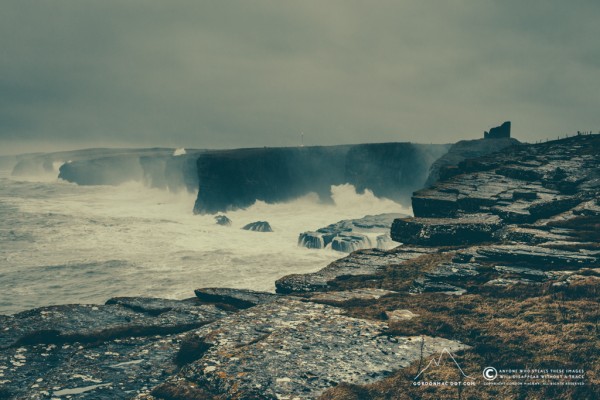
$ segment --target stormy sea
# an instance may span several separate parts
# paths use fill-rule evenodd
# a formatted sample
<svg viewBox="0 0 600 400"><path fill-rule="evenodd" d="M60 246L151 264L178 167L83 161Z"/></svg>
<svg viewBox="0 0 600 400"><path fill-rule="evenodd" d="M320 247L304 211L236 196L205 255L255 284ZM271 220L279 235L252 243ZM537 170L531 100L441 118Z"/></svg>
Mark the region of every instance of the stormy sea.
<svg viewBox="0 0 600 400"><path fill-rule="evenodd" d="M317 271L345 254L329 249L309 249L297 246L299 232L311 230L348 218L359 218L365 215L393 212L410 213L408 209L393 201L376 197L368 190L358 195L352 185L332 186L333 203L324 205L314 193L287 203L269 204L259 201L248 208L226 213L233 223L230 227L216 225L214 215L192 215L195 194L182 191L177 193L146 187L140 183L129 182L116 186L81 186L58 179L58 174L30 177L12 177L9 170L1 170L0 175L0 292L0 314L10 314L45 305L80 303L102 303L113 296L147 296L179 299L192 297L194 288L214 286L274 291L274 281L282 275ZM258 220L268 221L275 232L253 232L239 229L245 225Z"/></svg>

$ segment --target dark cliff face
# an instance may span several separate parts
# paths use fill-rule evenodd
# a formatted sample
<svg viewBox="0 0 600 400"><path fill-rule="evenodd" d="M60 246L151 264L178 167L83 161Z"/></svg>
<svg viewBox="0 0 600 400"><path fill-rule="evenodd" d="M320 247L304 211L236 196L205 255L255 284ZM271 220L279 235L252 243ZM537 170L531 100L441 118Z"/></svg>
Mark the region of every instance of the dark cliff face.
<svg viewBox="0 0 600 400"><path fill-rule="evenodd" d="M199 156L197 162L199 186L198 196L194 208L194 213L211 213L250 206L258 199L269 203L287 201L315 191L324 202L330 199L330 186L343 183L345 162L348 146L330 147L282 148L264 148L232 150L206 153Z"/></svg>
<svg viewBox="0 0 600 400"><path fill-rule="evenodd" d="M258 199L269 203L287 201L315 191L324 202L330 200L330 186L346 183L353 184L360 193L367 189L373 191L375 195L401 201L407 201L413 191L422 187L431 163L448 149L445 145L416 145L408 143L385 143L345 146L319 147L243 149L200 154L197 162L199 186L198 196L194 209L194 213L212 213L250 206Z"/></svg>
<svg viewBox="0 0 600 400"><path fill-rule="evenodd" d="M348 183L354 185L359 193L369 190L379 197L385 197L407 204L411 193L423 186L431 164L448 150L449 145L422 145L407 143L370 144L309 147L236 149L232 150L187 150L186 154L174 156L174 149L166 148L138 149L92 149L18 156L17 163L13 169L13 175L45 175L54 177L60 165L58 178L81 185L118 185L129 181L140 182L149 187L174 191L185 190L198 193L194 208L194 213L212 213L251 206L257 200L271 203L288 201L315 192L323 202L331 202L331 186Z"/></svg>
<svg viewBox="0 0 600 400"><path fill-rule="evenodd" d="M407 203L413 191L421 188L426 180L429 168L433 162L448 151L448 147L444 145L424 145L408 143L383 143L379 144L368 144L353 146L349 151L346 162L346 182L354 185L360 194L367 189L372 191L377 197L384 197Z"/></svg>

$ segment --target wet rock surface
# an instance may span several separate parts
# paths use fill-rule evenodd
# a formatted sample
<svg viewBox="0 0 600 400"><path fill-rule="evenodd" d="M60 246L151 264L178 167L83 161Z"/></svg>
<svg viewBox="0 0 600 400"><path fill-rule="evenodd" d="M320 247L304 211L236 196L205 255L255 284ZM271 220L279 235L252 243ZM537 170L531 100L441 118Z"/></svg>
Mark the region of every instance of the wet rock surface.
<svg viewBox="0 0 600 400"><path fill-rule="evenodd" d="M598 136L580 136L537 145L521 145L505 149L495 154L459 163L452 176L414 194L413 199L414 218L399 219L394 222L391 233L394 239L411 245L440 246L481 244L454 253L453 263L440 264L414 281L415 292L465 290L470 286L484 284L506 286L521 284L535 284L544 281L563 278L574 271L598 266L600 254L596 246L584 240L590 237L598 214L597 199L600 191L598 151L600 145Z"/></svg>
<svg viewBox="0 0 600 400"><path fill-rule="evenodd" d="M216 225L227 226L231 226L232 222L226 215L219 215L215 216Z"/></svg>
<svg viewBox="0 0 600 400"><path fill-rule="evenodd" d="M253 222L246 225L241 229L252 231L261 232L273 232L273 230L270 225L267 221L256 221L258 222Z"/></svg>
<svg viewBox="0 0 600 400"><path fill-rule="evenodd" d="M366 248L372 248L373 244L368 236L362 234L356 233L341 233L332 239L331 246L332 250L348 253L361 249Z"/></svg>
<svg viewBox="0 0 600 400"><path fill-rule="evenodd" d="M75 341L89 343L129 336L151 335L157 333L172 333L188 330L222 317L226 313L210 305L197 304L195 299L185 301L145 298L116 298L108 301L106 305L70 305L45 307L19 313L9 317L3 322L3 329L0 333L0 348L7 348L21 345L70 343Z"/></svg>
<svg viewBox="0 0 600 400"><path fill-rule="evenodd" d="M317 249L326 247L330 245L332 249L342 252L348 252L375 247L386 250L394 246L391 237L387 236L393 221L398 218L406 217L406 214L394 213L386 213L388 214L368 215L362 218L349 220L343 220L319 229L315 231L310 231L304 232L299 235L298 244L300 246ZM373 239L369 238L368 234L382 234Z"/></svg>
<svg viewBox="0 0 600 400"><path fill-rule="evenodd" d="M542 269L578 269L582 267L597 267L599 263L600 252L592 251L587 252L550 249L544 247L523 245L496 245L494 246L489 246L478 249L476 259L491 262L508 262L520 265L536 267Z"/></svg>

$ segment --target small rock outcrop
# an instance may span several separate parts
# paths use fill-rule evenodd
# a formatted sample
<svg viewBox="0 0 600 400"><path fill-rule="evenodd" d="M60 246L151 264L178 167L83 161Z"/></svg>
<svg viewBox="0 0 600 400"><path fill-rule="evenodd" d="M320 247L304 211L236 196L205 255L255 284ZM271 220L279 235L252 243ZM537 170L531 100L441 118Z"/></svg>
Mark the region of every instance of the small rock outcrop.
<svg viewBox="0 0 600 400"><path fill-rule="evenodd" d="M215 216L216 225L227 226L231 226L232 222L226 215L219 215Z"/></svg>
<svg viewBox="0 0 600 400"><path fill-rule="evenodd" d="M456 173L456 168L459 163L465 160L483 156L497 152L507 147L519 145L519 141L513 138L500 138L493 140L480 139L474 140L463 140L456 143L451 146L448 152L436 160L430 167L429 174L424 186L427 187L433 184L439 180L444 179Z"/></svg>
<svg viewBox="0 0 600 400"><path fill-rule="evenodd" d="M393 224L391 230L391 235L392 239L398 242L414 245L441 246L472 244L484 242L492 240L494 232L501 228L503 224L501 220L498 216L487 214L471 214L462 217L450 219L438 218L414 218L396 219Z"/></svg>
<svg viewBox="0 0 600 400"><path fill-rule="evenodd" d="M241 229L252 231L261 232L273 232L273 231L269 223L265 221L256 221L258 222L253 222L246 225Z"/></svg>
<svg viewBox="0 0 600 400"><path fill-rule="evenodd" d="M298 240L298 245L304 247L316 249L325 248L330 245L332 249L342 252L348 252L375 247L382 249L388 249L394 247L392 240L388 233L394 219L407 216L408 215L397 213L386 213L388 214L368 215L359 219L343 220L319 229L316 231L309 231L301 233Z"/></svg>
<svg viewBox="0 0 600 400"><path fill-rule="evenodd" d="M510 138L511 122L507 121L500 125L501 126L491 128L489 132L484 132L484 139L493 139Z"/></svg>
<svg viewBox="0 0 600 400"><path fill-rule="evenodd" d="M332 250L348 253L361 249L373 247L371 241L368 236L362 234L356 233L341 233L336 236L332 239L331 246Z"/></svg>

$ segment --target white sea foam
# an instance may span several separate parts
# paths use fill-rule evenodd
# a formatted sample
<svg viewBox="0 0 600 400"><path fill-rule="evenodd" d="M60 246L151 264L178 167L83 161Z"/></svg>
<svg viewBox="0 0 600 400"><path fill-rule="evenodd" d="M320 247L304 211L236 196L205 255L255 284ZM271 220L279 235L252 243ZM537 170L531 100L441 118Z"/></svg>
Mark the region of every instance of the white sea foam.
<svg viewBox="0 0 600 400"><path fill-rule="evenodd" d="M193 289L201 287L231 287L273 291L275 279L287 274L316 271L344 254L328 250L312 250L297 246L298 233L316 229L340 220L387 212L409 212L404 207L389 200L376 198L370 191L358 196L351 185L332 187L334 204L321 204L316 195L309 195L288 203L268 204L260 201L247 209L227 213L233 224L229 227L216 225L213 215L191 215L195 195L187 193L175 194L130 183L119 186L79 186L61 181L45 182L15 181L4 176L0 184L0 315L38 306L69 303L100 303L114 296L144 296L182 298L193 296ZM245 224L260 220L269 221L274 233L249 232L241 229Z"/></svg>

